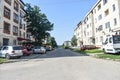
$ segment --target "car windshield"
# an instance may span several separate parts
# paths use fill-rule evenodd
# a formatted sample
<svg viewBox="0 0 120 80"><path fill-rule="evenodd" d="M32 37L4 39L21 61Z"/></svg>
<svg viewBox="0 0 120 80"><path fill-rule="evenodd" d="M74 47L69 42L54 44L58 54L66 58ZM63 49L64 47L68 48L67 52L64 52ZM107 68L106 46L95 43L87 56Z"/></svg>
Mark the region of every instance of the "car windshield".
<svg viewBox="0 0 120 80"><path fill-rule="evenodd" d="M21 47L17 46L14 46L13 49L16 50L21 50Z"/></svg>
<svg viewBox="0 0 120 80"><path fill-rule="evenodd" d="M120 36L118 35L114 36L113 37L113 43L115 43L113 44L120 43Z"/></svg>
<svg viewBox="0 0 120 80"><path fill-rule="evenodd" d="M35 46L35 49L40 49L40 46Z"/></svg>

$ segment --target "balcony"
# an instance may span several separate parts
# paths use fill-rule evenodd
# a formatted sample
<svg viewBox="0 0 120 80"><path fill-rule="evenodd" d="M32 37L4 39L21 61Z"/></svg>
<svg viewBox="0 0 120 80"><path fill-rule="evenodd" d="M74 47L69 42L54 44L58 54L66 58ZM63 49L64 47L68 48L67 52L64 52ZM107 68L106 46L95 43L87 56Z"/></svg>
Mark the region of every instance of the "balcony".
<svg viewBox="0 0 120 80"><path fill-rule="evenodd" d="M10 34L10 31L9 30L5 30L5 28L3 32L7 34Z"/></svg>

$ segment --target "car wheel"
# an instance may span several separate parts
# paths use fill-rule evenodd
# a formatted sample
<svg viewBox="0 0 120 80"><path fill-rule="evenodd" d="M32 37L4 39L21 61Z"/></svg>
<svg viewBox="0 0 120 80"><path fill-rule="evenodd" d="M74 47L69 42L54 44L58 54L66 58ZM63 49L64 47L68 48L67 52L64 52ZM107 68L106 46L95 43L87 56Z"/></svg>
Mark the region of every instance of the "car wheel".
<svg viewBox="0 0 120 80"><path fill-rule="evenodd" d="M106 49L103 49L104 54L108 53L104 50Z"/></svg>
<svg viewBox="0 0 120 80"><path fill-rule="evenodd" d="M10 55L7 53L5 56L6 59L10 59Z"/></svg>

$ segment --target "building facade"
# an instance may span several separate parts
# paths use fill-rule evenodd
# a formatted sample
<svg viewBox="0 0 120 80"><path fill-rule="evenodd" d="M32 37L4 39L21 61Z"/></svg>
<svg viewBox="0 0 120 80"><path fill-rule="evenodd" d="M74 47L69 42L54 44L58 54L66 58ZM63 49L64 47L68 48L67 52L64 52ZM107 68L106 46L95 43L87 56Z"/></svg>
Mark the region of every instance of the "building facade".
<svg viewBox="0 0 120 80"><path fill-rule="evenodd" d="M119 34L120 30L120 7L119 3L120 5L120 0L99 0L97 4L95 6L93 10L94 19L95 33L95 42L97 46L101 46L102 44L103 41L104 43L106 36L112 35Z"/></svg>
<svg viewBox="0 0 120 80"><path fill-rule="evenodd" d="M71 41L64 41L63 45L66 46L71 47Z"/></svg>
<svg viewBox="0 0 120 80"><path fill-rule="evenodd" d="M77 38L79 39L77 40L83 40L83 45L95 45L99 47L101 47L103 42L104 42L106 37L110 35L117 35L115 34L119 35L120 33L120 7L119 3L120 5L120 0L98 0L98 1L92 8L81 22L83 22L78 26L82 27L78 29L80 30L75 31L77 30L75 29L74 33L78 32L80 32L76 34L80 34L84 36L82 37L80 38L82 39ZM75 36L79 37L78 36L78 35L75 34Z"/></svg>
<svg viewBox="0 0 120 80"><path fill-rule="evenodd" d="M27 25L25 20L23 16L26 14L24 8L25 5L24 4L22 0L0 0L0 45L16 45L21 44L19 43L23 40L27 40L27 36L25 35L27 35L26 31L27 29L26 25Z"/></svg>

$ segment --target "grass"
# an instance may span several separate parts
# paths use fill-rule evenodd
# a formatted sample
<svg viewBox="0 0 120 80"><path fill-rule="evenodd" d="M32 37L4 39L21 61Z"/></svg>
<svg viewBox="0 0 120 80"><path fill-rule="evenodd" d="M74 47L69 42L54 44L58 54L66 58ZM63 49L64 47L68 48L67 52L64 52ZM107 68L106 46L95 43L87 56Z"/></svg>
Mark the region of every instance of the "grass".
<svg viewBox="0 0 120 80"><path fill-rule="evenodd" d="M74 49L73 51L80 53L87 54L94 54L103 53L103 51L98 49L85 50Z"/></svg>
<svg viewBox="0 0 120 80"><path fill-rule="evenodd" d="M104 54L102 50L98 49L86 50L83 51L78 49L76 49L72 50L81 54L87 54L87 55L91 54L95 54L95 57L105 59L109 59L116 60L120 60L120 55L110 54Z"/></svg>
<svg viewBox="0 0 120 80"><path fill-rule="evenodd" d="M116 60L120 60L120 55L114 55L116 54L112 55L114 54L99 54L95 55L99 58L110 59Z"/></svg>
<svg viewBox="0 0 120 80"><path fill-rule="evenodd" d="M103 51L99 49L94 49L90 50L85 50L84 52L87 54L92 54L103 53Z"/></svg>
<svg viewBox="0 0 120 80"><path fill-rule="evenodd" d="M6 60L2 58L0 58L0 64L6 62Z"/></svg>

